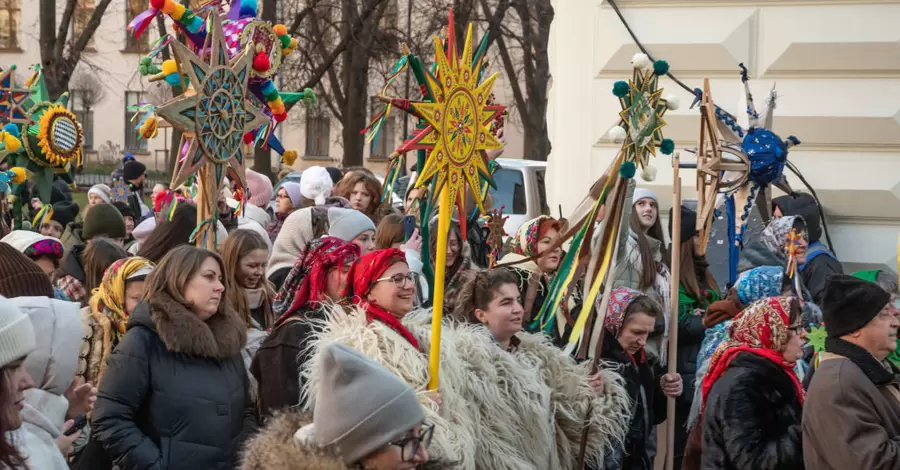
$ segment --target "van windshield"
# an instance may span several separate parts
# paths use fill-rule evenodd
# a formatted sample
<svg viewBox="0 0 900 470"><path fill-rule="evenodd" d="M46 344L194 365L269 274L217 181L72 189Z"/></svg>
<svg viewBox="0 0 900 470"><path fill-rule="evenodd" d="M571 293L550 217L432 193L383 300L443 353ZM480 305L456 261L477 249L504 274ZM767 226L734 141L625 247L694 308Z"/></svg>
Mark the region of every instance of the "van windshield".
<svg viewBox="0 0 900 470"><path fill-rule="evenodd" d="M498 189L489 188L490 193L493 199L493 207L498 208L505 206L504 212L507 214L527 214L527 199L522 171L500 168L495 172L493 177ZM540 178L541 183L544 178Z"/></svg>

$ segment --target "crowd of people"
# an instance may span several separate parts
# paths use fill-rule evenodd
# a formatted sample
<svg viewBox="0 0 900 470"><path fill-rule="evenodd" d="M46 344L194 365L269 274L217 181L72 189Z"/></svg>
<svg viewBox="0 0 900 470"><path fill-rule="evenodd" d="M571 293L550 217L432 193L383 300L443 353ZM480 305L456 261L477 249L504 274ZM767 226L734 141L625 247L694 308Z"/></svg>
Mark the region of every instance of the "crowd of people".
<svg viewBox="0 0 900 470"><path fill-rule="evenodd" d="M52 215L2 237L0 249L0 469L359 469L376 470L440 468L507 470L577 469L650 470L665 451L662 421L673 420L675 469L786 470L900 469L900 403L897 276L888 271L864 271L848 275L824 242L816 199L800 193L774 199L773 217L760 236L743 247L736 284L721 287L710 271L693 211L682 207L680 233L664 230L655 193L630 181L609 293L587 306L579 278L547 322L539 317L564 258L566 222L543 214L511 233L498 267L483 266L484 239L464 232L480 229L451 220L447 246L438 389L429 391L432 291L427 280L437 258L435 235L424 244L419 230L436 234L438 221L421 218L427 191L409 185L400 208L383 202L380 181L367 169L308 168L299 183L283 182L276 191L267 177L247 169L247 194L221 193L215 251L194 247L190 239L198 218L190 187L175 192L159 186L144 198L145 167L129 158L109 183L90 187L87 207L79 208L64 191L53 191ZM578 317L602 308L595 360L578 360L561 349ZM674 261L681 275L677 294L670 291ZM814 330L826 335L820 348L806 342ZM668 352L668 336L677 329L677 354ZM128 185L125 198L112 189L118 181ZM679 243L681 260L671 260L672 243ZM417 228L406 231L407 214L414 216ZM674 416L667 416L667 400L675 400ZM676 374L665 372L674 357Z"/></svg>

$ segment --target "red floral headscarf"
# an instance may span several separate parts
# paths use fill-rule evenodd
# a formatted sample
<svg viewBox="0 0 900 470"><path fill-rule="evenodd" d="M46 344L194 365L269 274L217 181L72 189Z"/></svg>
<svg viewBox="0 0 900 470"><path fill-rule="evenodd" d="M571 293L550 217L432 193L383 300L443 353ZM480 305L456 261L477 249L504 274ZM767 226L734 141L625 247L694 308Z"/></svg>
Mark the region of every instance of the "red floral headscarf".
<svg viewBox="0 0 900 470"><path fill-rule="evenodd" d="M542 215L526 222L519 228L513 242L512 247L513 252L526 257L530 257L537 254L537 245L540 240L551 228L559 231L560 225L557 220L545 215Z"/></svg>
<svg viewBox="0 0 900 470"><path fill-rule="evenodd" d="M726 371L731 361L741 352L747 352L761 356L781 366L794 383L801 406L804 401L804 391L794 370L795 362L787 362L784 357L782 351L789 341L789 313L794 299L789 297L768 297L753 303L735 317L729 329L729 337L717 347L710 361L709 369L702 382L702 400L704 409L712 386Z"/></svg>
<svg viewBox="0 0 900 470"><path fill-rule="evenodd" d="M392 248L373 251L360 257L351 267L347 287L347 296L352 298L354 302L366 311L368 321L377 320L389 327L409 341L415 348L419 350L419 343L394 315L384 310L381 306L367 300L367 296L378 279L393 265L399 262L406 263L405 255L401 250Z"/></svg>
<svg viewBox="0 0 900 470"><path fill-rule="evenodd" d="M280 317L275 325L277 327L297 310L309 304L313 305L325 299L327 286L328 273L333 268L352 261L359 257L360 250L358 245L333 237L326 236L312 241L307 244L297 261L285 279L283 286L276 296L273 303L274 313Z"/></svg>

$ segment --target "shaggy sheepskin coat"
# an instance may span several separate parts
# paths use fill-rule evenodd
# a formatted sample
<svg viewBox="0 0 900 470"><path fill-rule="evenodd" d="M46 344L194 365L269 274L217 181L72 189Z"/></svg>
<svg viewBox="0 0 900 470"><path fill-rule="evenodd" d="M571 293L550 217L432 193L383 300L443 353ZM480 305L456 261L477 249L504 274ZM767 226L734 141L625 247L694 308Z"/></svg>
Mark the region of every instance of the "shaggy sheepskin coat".
<svg viewBox="0 0 900 470"><path fill-rule="evenodd" d="M461 470L534 470L574 468L588 406L591 404L590 431L586 454L588 461L601 462L605 454L622 443L629 420L629 400L620 376L610 371L600 372L606 389L597 397L589 384L587 365L577 365L541 335L521 334L519 348L512 353L502 350L483 326L445 324L442 334L439 394L442 402L440 410L426 392L429 377L427 357L389 328L377 322L367 323L364 313L356 308L335 307L329 314L319 335L310 343L312 358L301 373L305 375L302 403L310 403L305 397L314 397L319 381L316 358L323 345L335 342L353 347L401 377L417 392L426 411L426 421L436 426L429 453L433 459L456 462ZM430 311L421 311L406 316L402 321L426 352L430 346ZM278 428L273 423L262 434L278 433ZM248 455L255 455L254 443L248 447ZM308 467L293 466L281 468L303 469Z"/></svg>

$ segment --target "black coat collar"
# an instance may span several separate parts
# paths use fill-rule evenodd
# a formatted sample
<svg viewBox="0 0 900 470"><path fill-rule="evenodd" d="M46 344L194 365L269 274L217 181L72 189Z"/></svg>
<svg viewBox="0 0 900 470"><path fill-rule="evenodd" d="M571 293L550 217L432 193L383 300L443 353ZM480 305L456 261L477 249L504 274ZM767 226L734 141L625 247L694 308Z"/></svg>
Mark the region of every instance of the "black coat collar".
<svg viewBox="0 0 900 470"><path fill-rule="evenodd" d="M838 338L826 337L825 346L826 351L845 357L851 361L860 368L865 375L877 386L881 386L886 385L894 381L894 371L886 369L873 355L863 348L847 341ZM892 370L894 366L890 366Z"/></svg>

